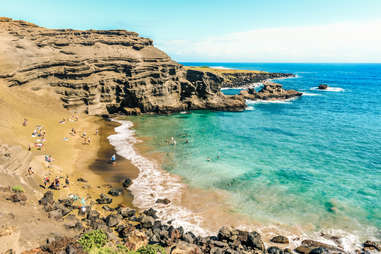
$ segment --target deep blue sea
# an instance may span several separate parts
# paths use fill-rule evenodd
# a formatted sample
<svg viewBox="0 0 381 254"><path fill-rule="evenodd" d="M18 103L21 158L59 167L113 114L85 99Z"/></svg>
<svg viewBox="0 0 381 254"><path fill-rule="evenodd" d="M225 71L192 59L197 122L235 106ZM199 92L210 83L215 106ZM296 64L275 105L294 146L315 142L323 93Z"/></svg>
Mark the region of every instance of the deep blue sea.
<svg viewBox="0 0 381 254"><path fill-rule="evenodd" d="M161 167L173 174L181 176L184 182L191 186L207 190L221 190L231 195L225 202L234 208L234 213L247 215L265 224L308 225L309 230L318 232L331 229L342 230L366 237L373 236L381 239L381 64L312 64L266 63L183 63L183 65L221 67L236 69L294 73L298 77L276 81L288 89L294 89L305 93L301 98L286 102L264 103L249 102L247 110L243 112L213 112L199 111L188 114L179 114L168 116L144 116L133 120L137 128L136 133L138 137L151 137L147 142L156 150L168 154ZM315 89L320 83L326 83L332 88L327 91L320 91ZM176 147L167 144L163 141L173 136L177 142ZM223 90L228 94L236 94L240 90Z"/></svg>

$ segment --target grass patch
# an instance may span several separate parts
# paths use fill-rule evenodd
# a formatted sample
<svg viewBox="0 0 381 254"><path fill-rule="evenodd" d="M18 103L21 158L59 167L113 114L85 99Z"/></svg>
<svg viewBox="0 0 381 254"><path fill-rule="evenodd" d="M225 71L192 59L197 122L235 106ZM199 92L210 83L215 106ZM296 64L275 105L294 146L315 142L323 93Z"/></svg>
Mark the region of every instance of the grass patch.
<svg viewBox="0 0 381 254"><path fill-rule="evenodd" d="M93 248L89 251L89 254L166 254L165 249L162 247L158 245L148 245L143 247L142 247L136 251L131 251L126 248L128 247L122 246L118 246L115 248L109 247Z"/></svg>
<svg viewBox="0 0 381 254"><path fill-rule="evenodd" d="M24 192L24 190L21 186L17 185L12 187L12 191L18 193Z"/></svg>
<svg viewBox="0 0 381 254"><path fill-rule="evenodd" d="M104 247L107 242L108 236L107 238L107 234L100 230L94 230L92 231L91 231L82 235L78 241L78 242L82 247L85 251L89 252L93 249L96 248L100 248Z"/></svg>

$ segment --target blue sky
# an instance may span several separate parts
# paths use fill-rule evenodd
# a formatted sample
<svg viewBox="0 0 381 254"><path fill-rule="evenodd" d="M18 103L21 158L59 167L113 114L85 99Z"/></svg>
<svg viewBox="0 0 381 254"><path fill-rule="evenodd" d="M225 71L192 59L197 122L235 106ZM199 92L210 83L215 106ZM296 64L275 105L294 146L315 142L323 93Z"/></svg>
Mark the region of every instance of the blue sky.
<svg viewBox="0 0 381 254"><path fill-rule="evenodd" d="M53 0L10 0L1 2L0 16L22 19L50 28L101 29L123 29L135 31L154 40L156 45L178 61L251 61L310 62L381 62L381 39L379 34L381 21L381 0L269 0L265 1L247 0L203 0L182 1L158 0L110 0L106 1L68 0L63 1Z"/></svg>

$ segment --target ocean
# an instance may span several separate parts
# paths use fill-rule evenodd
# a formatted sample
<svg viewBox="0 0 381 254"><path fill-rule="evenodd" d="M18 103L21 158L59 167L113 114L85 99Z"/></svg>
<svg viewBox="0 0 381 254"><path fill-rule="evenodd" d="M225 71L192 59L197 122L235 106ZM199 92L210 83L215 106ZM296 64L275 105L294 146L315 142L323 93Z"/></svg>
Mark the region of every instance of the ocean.
<svg viewBox="0 0 381 254"><path fill-rule="evenodd" d="M348 250L365 239L381 239L381 64L320 64L262 63L183 63L184 65L294 73L297 77L277 80L287 89L294 89L304 93L302 97L291 101L261 102L249 102L245 112L219 112L197 111L186 114L177 114L166 116L152 116L130 117L121 122L121 126L116 128L117 133L109 138L119 154L132 161L142 171L130 189L135 196L134 204L143 208L153 206L159 210L161 217L200 233L215 233L215 228L206 226L205 219L216 227L227 221L219 221L218 216L206 216L207 213L222 211L230 216L228 222L236 219L240 226L249 228L238 218L246 218L245 223L253 221L256 230L264 232L289 229L289 233L295 236L295 242L302 236L323 240L326 235L340 236L342 245ZM155 203L156 198L169 198L172 202L167 206ZM330 89L323 91L315 89L321 83L329 84ZM144 139L145 152L139 152L140 139ZM239 93L239 89L222 90L227 94ZM206 202L219 203L213 211ZM167 143L172 136L176 141L176 147ZM218 195L207 199L208 193ZM189 192L188 199L184 198L184 192Z"/></svg>

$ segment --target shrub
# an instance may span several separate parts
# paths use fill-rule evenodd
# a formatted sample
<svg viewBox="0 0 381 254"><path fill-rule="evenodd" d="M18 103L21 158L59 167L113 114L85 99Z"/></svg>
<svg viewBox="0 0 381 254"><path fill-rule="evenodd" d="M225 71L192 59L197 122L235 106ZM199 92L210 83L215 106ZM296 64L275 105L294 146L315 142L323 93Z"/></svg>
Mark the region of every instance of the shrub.
<svg viewBox="0 0 381 254"><path fill-rule="evenodd" d="M89 252L91 249L96 248L100 248L104 246L107 242L107 236L103 231L99 230L95 230L91 231L82 235L78 241L78 242L82 247L85 251Z"/></svg>
<svg viewBox="0 0 381 254"><path fill-rule="evenodd" d="M164 248L158 245L148 245L143 247L142 247L136 251L130 251L124 246L117 246L117 248L105 247L96 248L92 248L89 252L91 254L166 254Z"/></svg>
<svg viewBox="0 0 381 254"><path fill-rule="evenodd" d="M17 186L13 186L12 189L13 192L24 192L23 188L21 186L15 185Z"/></svg>

